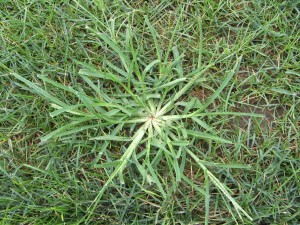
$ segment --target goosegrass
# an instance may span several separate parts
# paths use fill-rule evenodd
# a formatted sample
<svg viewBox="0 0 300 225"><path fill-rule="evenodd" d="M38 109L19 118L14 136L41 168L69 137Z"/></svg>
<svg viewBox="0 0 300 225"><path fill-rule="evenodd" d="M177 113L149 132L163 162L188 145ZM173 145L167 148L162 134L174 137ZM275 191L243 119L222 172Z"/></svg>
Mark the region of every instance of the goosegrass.
<svg viewBox="0 0 300 225"><path fill-rule="evenodd" d="M298 2L223 2L157 1L151 2L103 1L55 1L49 2L0 2L1 28L1 89L0 118L1 177L0 216L2 224L254 224L299 224L299 179L300 169L298 145L299 129L299 7Z"/></svg>

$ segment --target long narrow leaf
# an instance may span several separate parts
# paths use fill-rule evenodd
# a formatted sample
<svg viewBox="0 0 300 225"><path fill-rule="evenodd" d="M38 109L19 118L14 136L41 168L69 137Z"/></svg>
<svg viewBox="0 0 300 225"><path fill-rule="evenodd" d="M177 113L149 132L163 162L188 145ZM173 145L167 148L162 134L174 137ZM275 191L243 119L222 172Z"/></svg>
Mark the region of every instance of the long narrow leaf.
<svg viewBox="0 0 300 225"><path fill-rule="evenodd" d="M153 61L146 66L142 73L142 78L144 82L145 80L145 78L148 71L153 67L155 67L153 66L160 62L161 61L157 59Z"/></svg>
<svg viewBox="0 0 300 225"><path fill-rule="evenodd" d="M240 63L242 59L242 57L239 57L237 60L235 65L233 69L230 71L221 85L210 97L198 110L193 113L196 114L202 111L208 107L220 94L223 89L224 89L231 79L236 73L239 67Z"/></svg>
<svg viewBox="0 0 300 225"><path fill-rule="evenodd" d="M192 136L205 139L210 140L217 141L223 143L233 144L232 142L223 138L219 137L218 136L207 133L201 132L199 131L187 130L187 134L191 135Z"/></svg>
<svg viewBox="0 0 300 225"><path fill-rule="evenodd" d="M101 199L104 192L105 192L109 185L117 175L123 171L125 167L133 152L136 148L144 136L145 133L147 129L150 124L150 121L147 121L143 126L139 128L139 129L136 133L131 143L122 156L119 160L120 162L103 186L94 200L88 209L88 216L87 221L93 213L98 204L98 203Z"/></svg>
<svg viewBox="0 0 300 225"><path fill-rule="evenodd" d="M252 219L244 209L235 201L227 190L227 189L224 184L221 183L201 162L197 156L188 149L186 148L187 153L192 157L195 161L207 174L210 179L214 184L224 195L227 199L231 202L238 213L240 216L239 212L242 212L248 219L252 221Z"/></svg>
<svg viewBox="0 0 300 225"><path fill-rule="evenodd" d="M120 136L110 135L107 135L103 136L99 136L88 139L91 140L95 140L110 141L118 141L125 142L132 141L132 138Z"/></svg>
<svg viewBox="0 0 300 225"><path fill-rule="evenodd" d="M162 109L158 112L156 116L160 116L163 115L168 112L173 105L176 100L178 99L190 89L200 77L205 72L211 67L214 65L210 64L209 64L198 73L194 75L190 81L181 89L176 93Z"/></svg>
<svg viewBox="0 0 300 225"><path fill-rule="evenodd" d="M15 73L12 73L13 76L19 80L23 82L32 89L32 91L37 93L38 94L55 103L58 105L67 107L68 105L60 100L49 93L32 82Z"/></svg>
<svg viewBox="0 0 300 225"><path fill-rule="evenodd" d="M123 65L126 71L129 72L129 65L127 63L131 62L130 61L118 45L111 40L106 34L102 33L99 32L89 27L88 29L92 32L98 36L107 44L117 53L120 58Z"/></svg>

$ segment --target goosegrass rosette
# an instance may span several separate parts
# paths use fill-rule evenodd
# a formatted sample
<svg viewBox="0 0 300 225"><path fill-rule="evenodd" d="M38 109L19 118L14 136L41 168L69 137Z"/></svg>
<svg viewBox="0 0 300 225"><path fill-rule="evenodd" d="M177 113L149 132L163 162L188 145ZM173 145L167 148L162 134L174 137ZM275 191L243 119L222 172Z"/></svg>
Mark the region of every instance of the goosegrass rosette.
<svg viewBox="0 0 300 225"><path fill-rule="evenodd" d="M36 93L50 101L54 111L50 112L52 117L64 114L73 116L77 119L44 136L41 141L46 142L52 138L59 138L89 129L100 129L107 128L108 132L89 140L102 142L101 150L91 165L96 168L113 168L107 179L89 208L88 213L90 217L110 185L117 180L121 183L125 182L124 176L125 170L130 164L134 164L139 172L144 183L156 185L162 199L167 197L161 179L161 175L155 171L155 166L163 160L167 162L167 168L175 176L175 187L180 182L185 182L205 196L206 206L206 213L209 213L209 189L197 186L184 173L185 164L188 158L202 168L206 179L205 184L209 181L230 201L241 218L246 217L252 220L248 214L236 201L229 192L227 187L209 170L207 164L192 150L191 146L195 147L195 141L202 140L221 143L233 146L233 142L217 135L216 131L205 122L205 117L221 115L246 115L241 113L227 112L209 112L208 107L220 94L238 70L242 57L236 57L236 61L232 69L225 75L222 83L204 103L189 95L194 86L205 81L204 76L215 63L211 63L198 65L197 69L185 75L182 66L182 57L175 46L171 49L174 59L172 63L164 64L161 58L155 60L146 65L141 66L136 55L132 53L131 58L121 48L118 44L105 33L100 33L88 27L90 32L99 37L103 45L114 51L120 60L120 65L107 61L103 69L86 63L76 61L82 68L78 74L94 95L87 94L82 88L67 86L50 79L45 76L38 76L43 82L54 86L60 91L64 91L77 97L79 101L75 104L61 100L58 95L54 95L39 86L17 74L13 74L16 78L27 84ZM104 151L109 151L112 142L120 142L121 157L113 161L100 163L101 156ZM253 114L247 114L247 116L258 116ZM123 135L127 133L131 136Z"/></svg>

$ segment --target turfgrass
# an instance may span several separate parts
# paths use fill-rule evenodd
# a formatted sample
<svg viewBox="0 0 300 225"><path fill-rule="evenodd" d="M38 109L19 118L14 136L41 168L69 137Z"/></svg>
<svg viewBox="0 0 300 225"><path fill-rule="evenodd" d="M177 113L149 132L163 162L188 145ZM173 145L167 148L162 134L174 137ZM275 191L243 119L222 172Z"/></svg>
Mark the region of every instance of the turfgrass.
<svg viewBox="0 0 300 225"><path fill-rule="evenodd" d="M0 1L0 66L1 70L0 133L1 165L0 217L2 224L208 224L300 224L300 195L299 127L300 52L299 39L300 4L296 1L217 2L177 1L129 1L53 1L49 3L41 1L24 2L18 1Z"/></svg>

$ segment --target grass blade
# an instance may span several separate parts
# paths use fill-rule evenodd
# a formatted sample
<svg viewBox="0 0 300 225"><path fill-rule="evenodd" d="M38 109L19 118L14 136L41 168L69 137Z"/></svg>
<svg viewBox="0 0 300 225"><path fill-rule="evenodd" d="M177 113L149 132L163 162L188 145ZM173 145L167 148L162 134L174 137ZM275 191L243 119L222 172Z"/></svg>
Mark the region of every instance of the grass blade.
<svg viewBox="0 0 300 225"><path fill-rule="evenodd" d="M232 144L234 143L230 141L223 138L219 137L215 135L210 134L198 131L188 130L186 130L188 134L195 137L202 138L204 139L217 141L223 143Z"/></svg>
<svg viewBox="0 0 300 225"><path fill-rule="evenodd" d="M157 40L157 36L158 36L155 30L149 20L147 16L145 16L145 21L149 29L151 34L154 41L155 46L156 50L157 59L160 63L161 61L162 63L162 56L160 48ZM159 64L159 68L160 74L163 74L163 70L162 65L161 63Z"/></svg>
<svg viewBox="0 0 300 225"><path fill-rule="evenodd" d="M30 81L15 73L12 73L13 76L24 83L28 86L33 89L32 91L37 93L38 94L55 103L58 105L67 107L67 104L66 104L46 91Z"/></svg>
<svg viewBox="0 0 300 225"><path fill-rule="evenodd" d="M95 140L110 141L118 141L125 142L132 141L132 138L120 136L110 135L106 135L104 136L100 136L91 138L88 140Z"/></svg>
<svg viewBox="0 0 300 225"><path fill-rule="evenodd" d="M105 192L109 185L117 175L123 171L125 167L133 152L136 148L144 136L145 133L147 129L150 124L150 121L147 121L142 127L141 126L137 132L136 132L134 137L131 143L122 156L119 160L120 162L117 166L114 171L109 177L90 206L88 209L87 221L90 218L98 204L99 200L100 201L103 194Z"/></svg>
<svg viewBox="0 0 300 225"><path fill-rule="evenodd" d="M170 99L168 103L166 103L164 107L158 112L156 116L159 116L163 115L168 112L176 100L178 99L190 89L200 77L205 72L211 67L212 67L212 64L209 64L198 73L196 73L190 81L181 89Z"/></svg>
<svg viewBox="0 0 300 225"><path fill-rule="evenodd" d="M89 27L88 26L88 30L90 30L90 31L98 36L107 44L117 53L120 58L122 63L124 67L127 72L128 74L129 72L129 65L128 65L130 61L128 58L117 44L112 41L106 34L102 33L99 32Z"/></svg>
<svg viewBox="0 0 300 225"><path fill-rule="evenodd" d="M187 152L195 161L204 171L217 188L222 192L227 199L231 202L238 213L240 215L239 211L240 212L242 212L248 219L252 221L252 219L244 209L234 200L227 190L227 188L203 165L205 164L202 164L199 158L193 153L188 149L186 149Z"/></svg>
<svg viewBox="0 0 300 225"><path fill-rule="evenodd" d="M240 63L242 59L242 57L239 57L237 60L235 65L233 69L230 71L221 85L211 96L208 101L205 102L198 110L193 113L196 114L202 111L208 107L220 94L221 92L226 86L233 76L237 71L239 67Z"/></svg>

